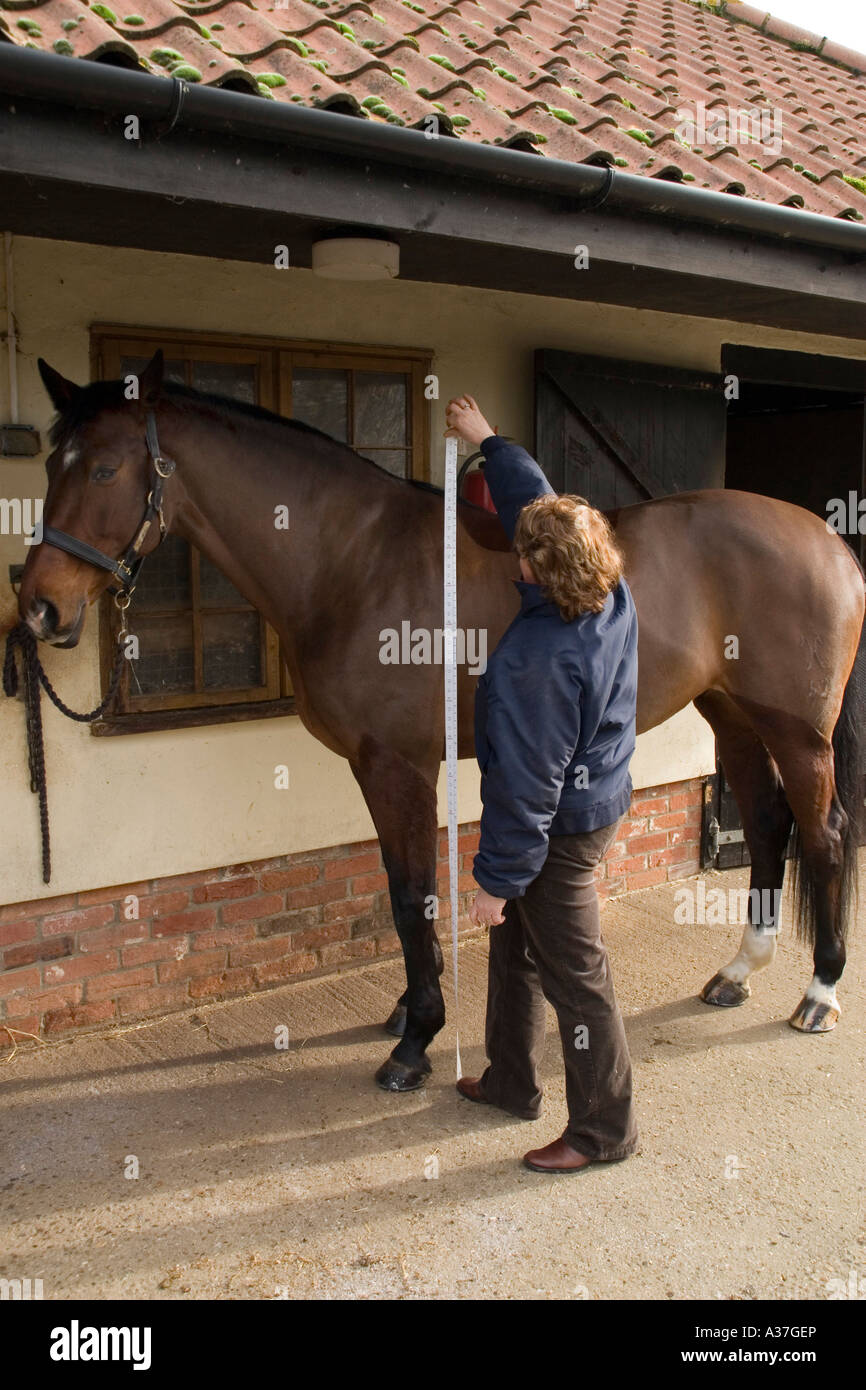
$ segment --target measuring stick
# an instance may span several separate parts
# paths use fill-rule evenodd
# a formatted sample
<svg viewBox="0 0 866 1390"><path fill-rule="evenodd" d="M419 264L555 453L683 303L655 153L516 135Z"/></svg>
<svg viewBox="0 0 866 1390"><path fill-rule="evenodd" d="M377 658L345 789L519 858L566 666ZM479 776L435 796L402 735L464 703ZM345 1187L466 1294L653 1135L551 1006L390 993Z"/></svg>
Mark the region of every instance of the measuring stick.
<svg viewBox="0 0 866 1390"><path fill-rule="evenodd" d="M457 440L449 437L446 441L444 504L444 644L444 691L448 829L448 854L456 1048L456 1072L458 1081L462 1075L459 1034L458 946L458 828L457 781L458 739L457 716L457 580L456 576L457 510Z"/></svg>

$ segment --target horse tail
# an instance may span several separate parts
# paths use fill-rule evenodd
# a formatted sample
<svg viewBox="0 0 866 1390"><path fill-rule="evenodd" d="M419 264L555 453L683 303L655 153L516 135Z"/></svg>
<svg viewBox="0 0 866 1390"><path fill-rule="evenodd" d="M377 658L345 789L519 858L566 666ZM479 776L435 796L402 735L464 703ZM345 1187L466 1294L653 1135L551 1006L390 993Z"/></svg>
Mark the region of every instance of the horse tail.
<svg viewBox="0 0 866 1390"><path fill-rule="evenodd" d="M861 643L845 687L841 708L832 737L836 802L844 813L845 825L842 837L842 854L837 923L842 940L846 941L852 906L856 903L858 854L864 822L864 795L863 764L866 740L860 718L859 692L864 689L866 650ZM814 947L817 933L817 908L820 886L812 864L804 854L801 831L796 821L793 826L791 877L798 937Z"/></svg>

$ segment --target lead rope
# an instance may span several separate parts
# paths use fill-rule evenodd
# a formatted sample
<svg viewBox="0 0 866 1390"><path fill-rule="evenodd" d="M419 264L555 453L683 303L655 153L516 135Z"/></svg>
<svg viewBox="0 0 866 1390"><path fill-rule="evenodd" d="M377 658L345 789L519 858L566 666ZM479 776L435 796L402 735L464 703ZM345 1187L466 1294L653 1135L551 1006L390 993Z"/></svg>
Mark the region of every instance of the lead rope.
<svg viewBox="0 0 866 1390"><path fill-rule="evenodd" d="M91 723L100 718L114 699L119 685L124 655L123 639L126 633L125 610L122 606L121 627L114 664L107 693L98 706L88 713L78 713L65 704L54 689L43 669L37 651L36 639L25 622L21 622L7 634L2 677L3 690L7 697L16 697L23 677L23 700L25 708L28 762L31 791L38 795L41 836L43 883L49 883L51 874L51 848L40 687L62 714L76 722ZM19 651L21 660L21 676L15 656Z"/></svg>
<svg viewBox="0 0 866 1390"><path fill-rule="evenodd" d="M457 1081L462 1077L459 1030L458 918L457 767L457 665L456 654L457 632L456 534L457 482L457 440L449 437L446 441L445 462L443 570L444 574L444 667L445 733L448 821L448 854L455 1024L456 1066Z"/></svg>

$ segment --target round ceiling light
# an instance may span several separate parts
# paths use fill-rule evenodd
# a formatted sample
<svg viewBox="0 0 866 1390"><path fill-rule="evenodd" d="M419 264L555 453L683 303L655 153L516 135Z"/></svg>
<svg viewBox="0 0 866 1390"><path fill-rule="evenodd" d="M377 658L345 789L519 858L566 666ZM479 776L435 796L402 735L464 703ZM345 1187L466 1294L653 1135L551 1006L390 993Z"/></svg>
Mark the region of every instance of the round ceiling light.
<svg viewBox="0 0 866 1390"><path fill-rule="evenodd" d="M312 244L312 271L320 277L341 280L379 280L395 278L399 275L399 245L393 241L363 237L326 238Z"/></svg>

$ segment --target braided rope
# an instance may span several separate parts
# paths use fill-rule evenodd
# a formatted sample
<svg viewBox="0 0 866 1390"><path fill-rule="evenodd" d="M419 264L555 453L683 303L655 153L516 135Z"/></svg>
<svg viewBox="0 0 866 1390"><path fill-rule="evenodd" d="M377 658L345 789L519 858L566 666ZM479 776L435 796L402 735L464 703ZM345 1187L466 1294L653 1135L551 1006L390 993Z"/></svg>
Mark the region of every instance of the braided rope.
<svg viewBox="0 0 866 1390"><path fill-rule="evenodd" d="M7 634L2 677L3 691L9 697L17 696L23 675L23 699L25 707L28 762L31 791L38 795L42 850L42 873L44 883L50 882L51 866L50 833L40 686L59 711L76 722L92 723L102 716L113 701L120 683L124 654L122 646L119 642L107 693L94 710L84 713L76 712L62 701L43 670L38 654L36 639L26 624L21 622ZM16 658L18 651L21 657L21 677Z"/></svg>

